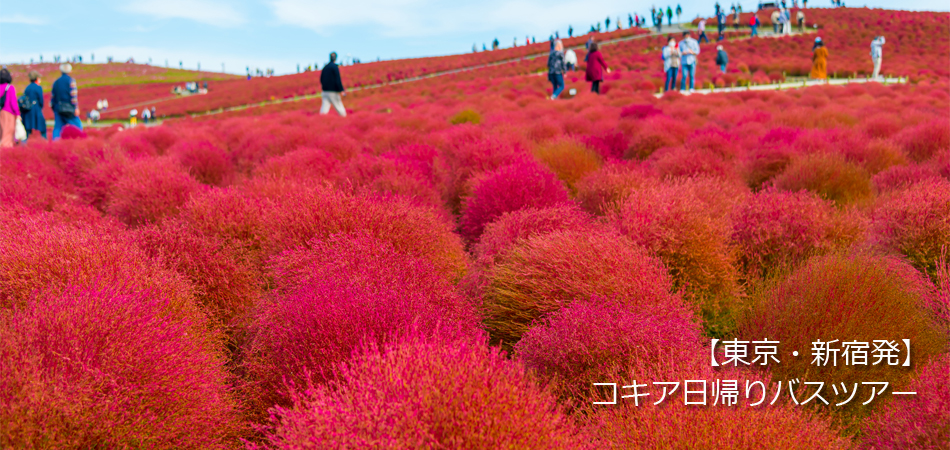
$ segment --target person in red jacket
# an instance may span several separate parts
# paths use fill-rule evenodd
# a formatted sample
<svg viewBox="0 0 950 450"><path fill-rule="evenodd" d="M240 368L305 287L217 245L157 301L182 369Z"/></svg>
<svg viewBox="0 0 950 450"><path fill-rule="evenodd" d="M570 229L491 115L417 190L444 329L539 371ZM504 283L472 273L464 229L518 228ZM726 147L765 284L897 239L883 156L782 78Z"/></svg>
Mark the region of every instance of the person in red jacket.
<svg viewBox="0 0 950 450"><path fill-rule="evenodd" d="M599 95L600 93L600 84L604 78L604 71L610 74L610 70L607 66L602 54L599 50L599 46L597 42L593 42L590 46L590 52L587 56L586 79L587 81L592 82L592 89L591 91Z"/></svg>

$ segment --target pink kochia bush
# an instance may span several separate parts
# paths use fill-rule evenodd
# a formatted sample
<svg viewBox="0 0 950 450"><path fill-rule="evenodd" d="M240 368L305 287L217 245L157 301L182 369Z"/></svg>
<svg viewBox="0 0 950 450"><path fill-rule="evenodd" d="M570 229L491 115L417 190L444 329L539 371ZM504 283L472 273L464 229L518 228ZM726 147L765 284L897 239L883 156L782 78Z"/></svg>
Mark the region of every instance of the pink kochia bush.
<svg viewBox="0 0 950 450"><path fill-rule="evenodd" d="M930 122L925 123L906 129L897 136L896 139L910 158L915 161L924 161L941 152L950 152L950 125L948 125L946 118L941 118Z"/></svg>
<svg viewBox="0 0 950 450"><path fill-rule="evenodd" d="M881 198L871 214L870 239L875 245L886 250L902 254L908 258L914 266L934 277L937 261L943 247L950 247L950 182L940 179L931 179L888 194Z"/></svg>
<svg viewBox="0 0 950 450"><path fill-rule="evenodd" d="M919 377L907 386L906 391L916 392L918 394L892 399L886 407L866 421L861 445L861 449L890 450L917 448L940 448L950 442L950 391L947 387L950 382L950 359L945 354L920 370Z"/></svg>
<svg viewBox="0 0 950 450"><path fill-rule="evenodd" d="M211 351L190 332L188 324L176 321L163 312L168 301L156 292L126 294L115 288L96 289L68 287L60 293L38 295L21 307L0 315L0 409L0 422L4 426L0 442L5 448L230 448L240 429L222 356Z"/></svg>
<svg viewBox="0 0 950 450"><path fill-rule="evenodd" d="M294 393L294 406L273 408L272 427L260 448L271 449L320 448L325 449L377 448L382 449L432 448L496 449L507 448L530 449L571 449L590 448L586 441L550 395L541 389L524 367L505 358L497 348L489 350L482 341L443 342L414 335L392 344L365 346L355 358L340 367L335 382Z"/></svg>
<svg viewBox="0 0 950 450"><path fill-rule="evenodd" d="M506 252L522 240L535 236L561 230L571 230L575 231L587 229L592 230L600 228L595 222L593 217L572 204L565 203L545 208L526 208L506 213L486 226L481 238L474 248L474 253L477 259L492 261Z"/></svg>
<svg viewBox="0 0 950 450"><path fill-rule="evenodd" d="M167 157L142 159L129 164L113 186L106 203L106 211L129 225L137 225L155 222L166 216L177 214L179 207L189 200L190 196L201 189L201 184L193 178L175 161Z"/></svg>
<svg viewBox="0 0 950 450"><path fill-rule="evenodd" d="M229 184L235 176L235 169L229 154L211 139L197 137L179 141L168 149L168 153L176 157L179 163L198 181L205 184L218 186Z"/></svg>
<svg viewBox="0 0 950 450"><path fill-rule="evenodd" d="M702 359L701 329L693 320L692 312L682 306L671 304L664 309L654 308L650 311L631 309L615 302L594 297L588 300L579 300L552 314L539 325L529 330L515 346L517 358L545 378L553 379L560 394L580 404L586 404L599 398L592 399L590 391L594 382L628 382L634 380L661 380L695 369L697 377L701 372L698 362Z"/></svg>
<svg viewBox="0 0 950 450"><path fill-rule="evenodd" d="M614 232L582 230L564 230L536 236L524 240L508 252L487 272L488 284L483 297L484 321L493 338L507 345L514 345L535 321L579 299L587 299L595 295L613 299L633 310L638 308L648 312L655 308L665 309L670 304L682 301L670 293L671 287L670 279L661 263L628 239Z"/></svg>
<svg viewBox="0 0 950 450"><path fill-rule="evenodd" d="M486 225L505 213L528 207L542 208L569 202L569 192L556 175L531 160L502 167L475 180L473 186L471 195L465 199L459 226L462 236L476 242Z"/></svg>
<svg viewBox="0 0 950 450"><path fill-rule="evenodd" d="M748 277L758 277L767 275L777 270L800 262L810 255L824 253L852 239L848 227L840 224L831 205L807 191L785 192L768 189L750 196L744 204L737 205L732 214L731 242L737 253L739 270Z"/></svg>
<svg viewBox="0 0 950 450"><path fill-rule="evenodd" d="M474 310L431 262L400 252L387 242L363 234L359 235L338 235L310 242L309 247L286 252L273 259L271 267L277 287L275 298L262 304L255 314L245 357L250 388L261 411L277 402L285 403L285 381L302 388L308 381L321 382L331 377L333 365L346 359L362 340L380 342L388 338L405 334L411 328L430 335L438 329L440 333L467 336L480 335Z"/></svg>

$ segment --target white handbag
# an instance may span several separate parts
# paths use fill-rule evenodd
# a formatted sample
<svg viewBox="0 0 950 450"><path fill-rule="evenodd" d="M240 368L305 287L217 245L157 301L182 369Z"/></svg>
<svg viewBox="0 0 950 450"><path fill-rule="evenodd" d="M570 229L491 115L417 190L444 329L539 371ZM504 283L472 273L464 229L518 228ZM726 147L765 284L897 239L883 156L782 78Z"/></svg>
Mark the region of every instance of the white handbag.
<svg viewBox="0 0 950 450"><path fill-rule="evenodd" d="M27 140L28 136L25 128L23 124L20 116L17 116L16 120L15 133L15 139L21 142Z"/></svg>

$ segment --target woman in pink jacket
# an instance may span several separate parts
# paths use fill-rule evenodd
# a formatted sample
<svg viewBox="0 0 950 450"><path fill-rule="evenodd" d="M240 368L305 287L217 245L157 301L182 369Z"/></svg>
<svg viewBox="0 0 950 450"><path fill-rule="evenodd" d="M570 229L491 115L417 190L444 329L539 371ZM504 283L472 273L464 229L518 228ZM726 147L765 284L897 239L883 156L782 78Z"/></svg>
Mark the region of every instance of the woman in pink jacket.
<svg viewBox="0 0 950 450"><path fill-rule="evenodd" d="M601 52L599 50L599 46L597 42L593 42L590 46L590 51L587 56L586 79L587 81L592 82L592 89L591 91L599 95L600 93L600 84L604 78L604 72L610 73L610 70L605 62Z"/></svg>
<svg viewBox="0 0 950 450"><path fill-rule="evenodd" d="M0 107L0 147L13 147L15 141L16 119L21 114L19 108L16 90L12 84L13 80L9 71L5 68L0 69L0 98L4 99Z"/></svg>

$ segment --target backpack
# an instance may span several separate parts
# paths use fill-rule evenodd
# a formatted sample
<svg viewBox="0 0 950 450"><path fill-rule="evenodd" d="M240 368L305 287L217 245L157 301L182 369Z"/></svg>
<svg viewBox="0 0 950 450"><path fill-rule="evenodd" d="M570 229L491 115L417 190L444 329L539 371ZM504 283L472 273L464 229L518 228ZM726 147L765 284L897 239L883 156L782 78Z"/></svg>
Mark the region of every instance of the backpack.
<svg viewBox="0 0 950 450"><path fill-rule="evenodd" d="M18 105L21 113L27 113L31 111L33 102L29 98L25 93L18 98Z"/></svg>

